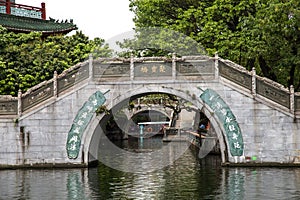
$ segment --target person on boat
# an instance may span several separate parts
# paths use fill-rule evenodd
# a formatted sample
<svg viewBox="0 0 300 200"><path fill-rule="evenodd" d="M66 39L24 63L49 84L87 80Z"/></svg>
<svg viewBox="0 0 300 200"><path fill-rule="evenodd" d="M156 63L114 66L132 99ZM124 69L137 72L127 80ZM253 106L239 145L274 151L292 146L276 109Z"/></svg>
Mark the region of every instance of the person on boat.
<svg viewBox="0 0 300 200"><path fill-rule="evenodd" d="M209 126L204 124L205 123L200 123L199 129L198 130L198 134L205 137L206 135L207 137L207 134Z"/></svg>

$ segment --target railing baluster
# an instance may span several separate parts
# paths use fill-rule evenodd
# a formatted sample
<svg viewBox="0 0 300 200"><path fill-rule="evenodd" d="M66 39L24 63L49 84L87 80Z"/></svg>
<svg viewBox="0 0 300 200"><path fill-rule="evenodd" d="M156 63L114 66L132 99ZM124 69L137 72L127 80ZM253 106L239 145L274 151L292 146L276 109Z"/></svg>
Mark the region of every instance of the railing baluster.
<svg viewBox="0 0 300 200"><path fill-rule="evenodd" d="M174 52L172 55L172 80L176 80L176 55Z"/></svg>
<svg viewBox="0 0 300 200"><path fill-rule="evenodd" d="M215 54L215 79L218 79L219 77L219 57L217 51Z"/></svg>
<svg viewBox="0 0 300 200"><path fill-rule="evenodd" d="M90 82L92 80L94 76L93 71L94 71L93 68L93 56L91 53L89 56L89 70L88 68L89 72L89 76Z"/></svg>
<svg viewBox="0 0 300 200"><path fill-rule="evenodd" d="M22 92L20 89L18 92L18 110L17 108L18 112L18 117L19 119L22 115Z"/></svg>
<svg viewBox="0 0 300 200"><path fill-rule="evenodd" d="M58 90L57 79L58 75L56 70L54 73L53 80L53 91L54 97L57 97L58 95Z"/></svg>
<svg viewBox="0 0 300 200"><path fill-rule="evenodd" d="M255 98L256 94L256 70L254 66L252 69L252 94Z"/></svg>
<svg viewBox="0 0 300 200"><path fill-rule="evenodd" d="M134 58L133 54L131 54L130 59L130 80L133 81L134 79Z"/></svg>
<svg viewBox="0 0 300 200"><path fill-rule="evenodd" d="M295 112L295 94L293 85L291 85L290 88L290 111L294 116Z"/></svg>

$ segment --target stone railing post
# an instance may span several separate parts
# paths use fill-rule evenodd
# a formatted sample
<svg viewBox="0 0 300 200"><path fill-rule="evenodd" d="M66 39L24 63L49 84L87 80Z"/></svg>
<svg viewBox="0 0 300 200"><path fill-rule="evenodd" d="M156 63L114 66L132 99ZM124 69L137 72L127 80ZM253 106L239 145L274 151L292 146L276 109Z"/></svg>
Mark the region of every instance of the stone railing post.
<svg viewBox="0 0 300 200"><path fill-rule="evenodd" d="M215 54L215 79L218 79L219 77L219 57L217 51Z"/></svg>
<svg viewBox="0 0 300 200"><path fill-rule="evenodd" d="M22 92L20 89L18 92L18 117L19 119L22 115Z"/></svg>
<svg viewBox="0 0 300 200"><path fill-rule="evenodd" d="M293 85L291 85L290 88L290 111L294 116L295 112L295 94Z"/></svg>
<svg viewBox="0 0 300 200"><path fill-rule="evenodd" d="M93 77L93 56L91 53L89 56L89 81L91 81Z"/></svg>
<svg viewBox="0 0 300 200"><path fill-rule="evenodd" d="M130 80L133 81L134 79L134 58L133 54L131 54L130 59Z"/></svg>
<svg viewBox="0 0 300 200"><path fill-rule="evenodd" d="M54 71L53 80L53 87L54 97L57 97L58 95L58 87L57 78L58 76L57 71Z"/></svg>
<svg viewBox="0 0 300 200"><path fill-rule="evenodd" d="M176 55L174 52L172 55L172 80L176 80Z"/></svg>
<svg viewBox="0 0 300 200"><path fill-rule="evenodd" d="M252 90L251 91L253 96L255 97L256 95L256 71L255 67L253 67L251 72L252 74Z"/></svg>

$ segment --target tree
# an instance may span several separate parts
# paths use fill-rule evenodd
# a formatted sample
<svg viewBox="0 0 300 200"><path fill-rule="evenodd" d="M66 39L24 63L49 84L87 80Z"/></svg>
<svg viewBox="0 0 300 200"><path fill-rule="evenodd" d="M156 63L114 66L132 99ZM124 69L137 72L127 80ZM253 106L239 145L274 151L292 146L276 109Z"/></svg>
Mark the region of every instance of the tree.
<svg viewBox="0 0 300 200"><path fill-rule="evenodd" d="M174 24L178 18L178 10L185 10L193 6L197 6L199 1L197 0L184 0L186 1L178 0L130 0L130 11L134 12L135 16L133 20L136 27L168 27ZM209 2L209 0L205 0L204 2Z"/></svg>
<svg viewBox="0 0 300 200"><path fill-rule="evenodd" d="M234 0L192 1L150 0L131 0L130 6L135 15L134 21L137 30L142 27L161 27L177 31L190 37L202 45L208 54L212 55L217 51L222 58L229 59L246 67L249 69L256 68L259 74L281 83L287 86L294 85L296 90L300 91L300 78L299 55L300 33L299 28L300 18L299 1L295 0L288 1L284 0L277 0L273 1L263 0L259 1L253 0Z"/></svg>
<svg viewBox="0 0 300 200"><path fill-rule="evenodd" d="M295 0L288 1L279 0L275 1L269 2L260 5L260 9L257 11L255 16L251 16L247 22L248 27L252 29L252 43L248 51L250 56L253 57L257 56L257 61L264 75L287 86L294 85L296 90L300 91L300 31L300 8L299 10L300 2Z"/></svg>
<svg viewBox="0 0 300 200"><path fill-rule="evenodd" d="M179 32L168 29L162 28L151 27L147 28L140 28L136 29L137 34L134 39L127 39L122 42L118 44L124 49L128 50L121 52L120 56L128 57L132 54L137 57L160 56L167 56L171 57L172 53L176 52L177 56L196 55L202 55L206 53L202 46L198 44L195 40Z"/></svg>
<svg viewBox="0 0 300 200"><path fill-rule="evenodd" d="M188 0L184 1L178 0L130 0L130 10L134 12L135 16L134 20L136 28L136 38L132 40L127 40L119 45L124 49L128 49L130 50L120 55L122 56L128 56L131 52L136 56L160 56L169 54L176 52L178 56L205 54L203 47L193 39L190 35L183 32L179 32L175 29L169 28L174 24L176 24L180 16L177 14L185 9L187 9L192 5L198 5L199 0Z"/></svg>
<svg viewBox="0 0 300 200"><path fill-rule="evenodd" d="M197 108L193 107L191 103L184 99L178 97L174 95L165 93L155 93L151 94L148 94L140 98L140 103L150 107L154 105L160 105L164 108L168 108L172 110L171 123L171 127L173 127L176 125L176 121L178 117L182 110L192 111L192 110L197 112L198 110ZM127 109L132 110L135 105L137 105L137 109L139 109L139 105L140 106L136 100L137 99L132 99L129 103L129 108Z"/></svg>
<svg viewBox="0 0 300 200"><path fill-rule="evenodd" d="M19 88L23 93L29 88L45 80L50 80L53 76L55 70L58 74L71 66L83 61L87 59L91 52L95 56L99 56L108 57L112 55L112 51L108 49L108 46L104 44L104 40L97 38L90 40L82 32L78 31L74 35L68 36L59 35L43 38L41 33L37 32L32 32L27 34L23 33L16 34L12 32L9 32L4 28L0 26L0 95L9 94L15 96L17 95Z"/></svg>

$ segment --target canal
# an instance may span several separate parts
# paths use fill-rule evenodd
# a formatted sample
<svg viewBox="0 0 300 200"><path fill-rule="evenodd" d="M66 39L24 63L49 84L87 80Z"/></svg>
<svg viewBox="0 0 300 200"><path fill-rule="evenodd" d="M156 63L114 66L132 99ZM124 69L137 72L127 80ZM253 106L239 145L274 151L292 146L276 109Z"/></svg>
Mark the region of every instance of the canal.
<svg viewBox="0 0 300 200"><path fill-rule="evenodd" d="M198 150L190 146L183 151L181 156L166 166L148 169L154 164L153 159L146 156L149 152L158 151L161 147L171 145L162 143L161 139L146 139L142 141L135 139L116 143L117 146L127 151L137 154L139 161L130 165L136 164L137 169L133 168L134 172L118 170L100 163L98 167L87 169L60 169L4 170L0 171L0 199L94 199L231 199L248 199L300 199L300 168L225 168L221 167L220 155L209 155L201 159L198 158ZM117 156L119 165L129 164L126 160L127 156L121 157ZM140 153L144 157L138 157ZM168 158L159 158L163 160Z"/></svg>

